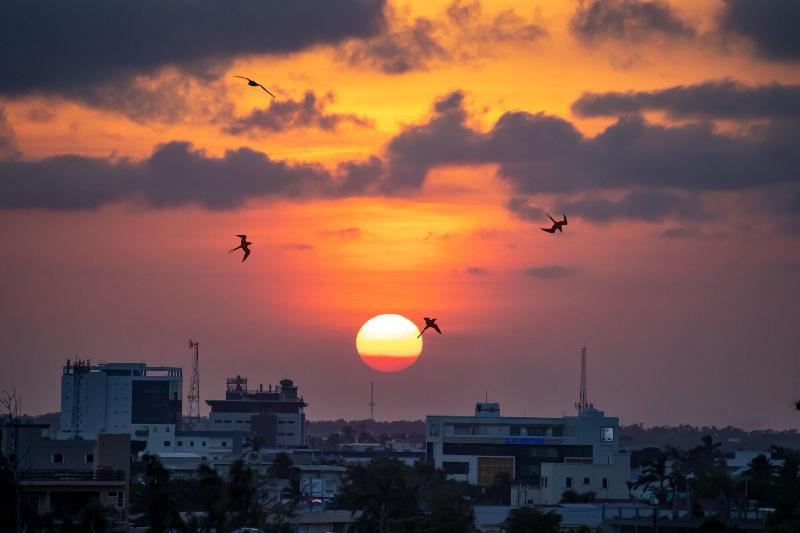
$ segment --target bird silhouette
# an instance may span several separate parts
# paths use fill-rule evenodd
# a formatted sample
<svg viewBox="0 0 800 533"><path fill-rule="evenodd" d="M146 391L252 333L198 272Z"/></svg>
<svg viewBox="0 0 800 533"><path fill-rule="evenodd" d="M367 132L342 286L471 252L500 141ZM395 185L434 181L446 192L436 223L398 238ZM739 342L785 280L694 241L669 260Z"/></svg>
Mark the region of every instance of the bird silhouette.
<svg viewBox="0 0 800 533"><path fill-rule="evenodd" d="M426 324L422 331L419 333L418 338L429 328L433 329L440 334L442 333L439 327L436 323L437 318L424 317Z"/></svg>
<svg viewBox="0 0 800 533"><path fill-rule="evenodd" d="M546 213L548 217L554 224L549 228L540 228L541 230L552 234L557 230L562 233L563 231L562 227L568 225L567 215L564 212L563 217L564 217L562 221L558 221L553 218L549 213Z"/></svg>
<svg viewBox="0 0 800 533"><path fill-rule="evenodd" d="M237 75L233 77L235 77L247 80L248 82L248 86L256 87L260 87L261 88L273 98L275 98L275 95L273 94L261 84L249 78L243 76L239 76Z"/></svg>
<svg viewBox="0 0 800 533"><path fill-rule="evenodd" d="M241 239L240 245L228 251L229 254L239 249L243 249L244 253L242 260L243 263L247 259L250 254L249 245L253 244L247 241L247 235L235 235Z"/></svg>
<svg viewBox="0 0 800 533"><path fill-rule="evenodd" d="M796 401L795 404L797 410L800 410L800 401Z"/></svg>

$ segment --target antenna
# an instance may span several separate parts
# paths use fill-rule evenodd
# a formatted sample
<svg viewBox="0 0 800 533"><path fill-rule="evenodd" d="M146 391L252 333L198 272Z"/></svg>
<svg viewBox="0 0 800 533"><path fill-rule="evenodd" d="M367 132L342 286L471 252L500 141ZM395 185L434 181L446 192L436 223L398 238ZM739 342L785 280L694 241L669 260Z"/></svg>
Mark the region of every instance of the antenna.
<svg viewBox="0 0 800 533"><path fill-rule="evenodd" d="M575 406L579 413L588 407L589 407L587 389L587 376L586 353L587 348L584 344L582 348L581 361L581 373L580 384L579 401L575 405Z"/></svg>
<svg viewBox="0 0 800 533"><path fill-rule="evenodd" d="M73 385L73 398L71 414L71 420L74 437L76 439L80 439L82 420L81 391L82 386L83 374L90 371L90 360L83 360L76 356L72 369ZM69 371L69 360L67 366Z"/></svg>
<svg viewBox="0 0 800 533"><path fill-rule="evenodd" d="M190 350L193 350L192 373L190 391L187 397L188 403L188 420L190 425L194 427L199 423L200 413L200 389L199 366L199 341L194 341L189 338L188 345Z"/></svg>
<svg viewBox="0 0 800 533"><path fill-rule="evenodd" d="M370 420L374 420L374 406L376 405L374 401L374 381L371 381L371 397L369 405L370 409Z"/></svg>

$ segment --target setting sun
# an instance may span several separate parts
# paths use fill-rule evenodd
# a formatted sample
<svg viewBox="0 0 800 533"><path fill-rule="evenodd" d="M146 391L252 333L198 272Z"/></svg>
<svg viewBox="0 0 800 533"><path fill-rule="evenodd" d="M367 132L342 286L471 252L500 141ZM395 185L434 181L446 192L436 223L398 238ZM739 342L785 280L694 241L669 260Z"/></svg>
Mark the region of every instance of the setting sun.
<svg viewBox="0 0 800 533"><path fill-rule="evenodd" d="M419 330L415 324L405 317L395 314L382 314L374 317L367 321L360 329L356 339L357 350L364 363L376 370L384 372L398 372L411 366L418 358L422 350L422 341Z"/></svg>

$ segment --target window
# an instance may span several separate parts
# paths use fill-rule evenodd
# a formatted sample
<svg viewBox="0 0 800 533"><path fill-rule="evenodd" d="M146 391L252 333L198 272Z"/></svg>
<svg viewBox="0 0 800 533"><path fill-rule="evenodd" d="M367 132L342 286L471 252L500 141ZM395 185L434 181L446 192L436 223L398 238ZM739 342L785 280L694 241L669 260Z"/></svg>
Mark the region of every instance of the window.
<svg viewBox="0 0 800 533"><path fill-rule="evenodd" d="M286 421L285 420L281 420L277 423L282 424L286 424Z"/></svg>
<svg viewBox="0 0 800 533"><path fill-rule="evenodd" d="M119 507L123 507L124 503L124 493L122 492L108 492L108 498L112 500L116 500L115 502L118 508Z"/></svg>
<svg viewBox="0 0 800 533"><path fill-rule="evenodd" d="M452 474L469 475L469 462L456 462L446 461L442 463L442 467L443 471L447 474Z"/></svg>
<svg viewBox="0 0 800 533"><path fill-rule="evenodd" d="M590 478L586 477L583 480L583 484L586 485L590 485Z"/></svg>
<svg viewBox="0 0 800 533"><path fill-rule="evenodd" d="M227 441L222 441L221 444L222 447L227 447Z"/></svg>
<svg viewBox="0 0 800 533"><path fill-rule="evenodd" d="M280 433L279 431L278 436L285 436L285 433L281 432Z"/></svg>
<svg viewBox="0 0 800 533"><path fill-rule="evenodd" d="M603 489L607 489L608 487L608 482L607 478L603 478L602 481L602 487Z"/></svg>
<svg viewBox="0 0 800 533"><path fill-rule="evenodd" d="M206 445L206 441L202 441L202 444L201 444L204 448Z"/></svg>
<svg viewBox="0 0 800 533"><path fill-rule="evenodd" d="M167 447L171 446L171 441L167 440L166 440L162 442L165 447Z"/></svg>
<svg viewBox="0 0 800 533"><path fill-rule="evenodd" d="M572 486L572 478L570 477L566 477L565 481L565 485L567 488L571 488Z"/></svg>
<svg viewBox="0 0 800 533"><path fill-rule="evenodd" d="M93 463L94 459L92 452L87 454L86 453L84 458L86 463Z"/></svg>
<svg viewBox="0 0 800 533"><path fill-rule="evenodd" d="M510 479L514 479L514 457L477 457L478 479L478 485L485 486L489 486L493 485L498 474L505 473Z"/></svg>
<svg viewBox="0 0 800 533"><path fill-rule="evenodd" d="M63 455L62 453L53 453L51 457L51 463L54 464L62 464L64 460Z"/></svg>
<svg viewBox="0 0 800 533"><path fill-rule="evenodd" d="M181 447L182 445L183 447L183 441L179 440L178 442L177 440L177 446Z"/></svg>
<svg viewBox="0 0 800 533"><path fill-rule="evenodd" d="M287 432L286 435L289 436L294 436L294 433L292 432Z"/></svg>
<svg viewBox="0 0 800 533"><path fill-rule="evenodd" d="M189 443L190 447L194 447L194 441L190 441Z"/></svg>
<svg viewBox="0 0 800 533"><path fill-rule="evenodd" d="M608 442L613 441L614 439L614 428L612 427L605 427L601 428L601 441Z"/></svg>
<svg viewBox="0 0 800 533"><path fill-rule="evenodd" d="M429 432L430 436L434 437L439 436L439 424L437 423L431 423L430 425Z"/></svg>
<svg viewBox="0 0 800 533"><path fill-rule="evenodd" d="M285 423L289 424L293 424L296 422L293 420L289 420Z"/></svg>
<svg viewBox="0 0 800 533"><path fill-rule="evenodd" d="M170 428L168 425L165 429L165 430L168 434L170 432Z"/></svg>

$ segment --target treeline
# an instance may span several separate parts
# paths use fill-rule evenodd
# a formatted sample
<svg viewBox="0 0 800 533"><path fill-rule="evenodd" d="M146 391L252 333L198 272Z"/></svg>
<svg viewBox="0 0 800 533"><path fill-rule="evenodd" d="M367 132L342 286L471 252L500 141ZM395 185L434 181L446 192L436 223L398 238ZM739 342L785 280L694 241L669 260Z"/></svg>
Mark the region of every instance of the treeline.
<svg viewBox="0 0 800 533"><path fill-rule="evenodd" d="M721 452L732 452L738 450L768 450L773 446L800 451L800 433L796 430L757 430L749 431L730 426L721 428L704 426L700 427L687 425L673 426L659 426L647 427L642 424L620 426L620 442L622 447L628 450L634 450L649 447L660 447L691 448L705 436L709 436L720 445Z"/></svg>

